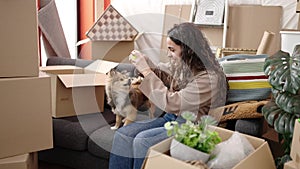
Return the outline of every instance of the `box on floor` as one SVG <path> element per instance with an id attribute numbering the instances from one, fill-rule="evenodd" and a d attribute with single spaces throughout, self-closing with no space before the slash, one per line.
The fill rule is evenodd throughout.
<path id="1" fill-rule="evenodd" d="M 41 67 L 40 70 L 47 73 L 51 76 L 51 82 L 52 104 L 52 116 L 56 118 L 61 117 L 73 116 L 86 114 L 99 112 L 103 112 L 104 108 L 105 87 L 106 75 L 101 73 L 97 73 L 90 71 L 85 71 L 85 69 L 81 67 L 60 65 L 61 66 L 51 66 Z"/>
<path id="2" fill-rule="evenodd" d="M 1 57 L 0 68 L 0 77 L 17 77 L 34 76 L 38 76 L 39 72 L 38 34 L 37 17 L 37 7 L 36 0 L 9 0 L 11 1 L 4 0 L 0 0 L 0 14 L 1 28 L 0 35 L 1 39 L 0 44 Z"/>
<path id="3" fill-rule="evenodd" d="M 159 168 L 170 169 L 179 168 L 192 169 L 196 169 L 197 167 L 171 157 L 169 154 L 170 147 L 172 138 L 169 138 L 151 147 L 148 152 L 148 156 L 145 160 L 142 169 L 155 169 Z M 251 169 L 256 168 L 271 169 L 275 169 L 275 163 L 268 144 L 265 140 L 248 135 L 244 135 L 253 146 L 255 151 L 250 154 L 244 159 L 237 164 L 233 169 Z M 215 128 L 219 134 L 223 141 L 228 140 L 233 133 L 234 132 L 229 130 L 218 127 Z"/>
<path id="4" fill-rule="evenodd" d="M 1 109 L 0 128 L 0 158 L 8 157 L 51 148 L 53 147 L 52 118 L 51 115 L 51 84 L 50 77 L 43 73 L 42 73 L 37 77 L 15 78 L 0 78 L 0 105 Z"/>
<path id="5" fill-rule="evenodd" d="M 38 157 L 37 152 L 32 152 L 34 153 L 29 153 L 21 155 L 11 157 L 0 159 L 0 169 L 38 169 Z"/>

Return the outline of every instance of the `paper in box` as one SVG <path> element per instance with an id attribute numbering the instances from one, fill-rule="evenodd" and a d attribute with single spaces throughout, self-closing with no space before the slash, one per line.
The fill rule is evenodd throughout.
<path id="1" fill-rule="evenodd" d="M 180 168 L 189 169 L 195 169 L 200 168 L 192 165 L 191 165 L 183 161 L 172 158 L 169 154 L 172 137 L 171 137 L 151 147 L 148 152 L 148 156 L 145 160 L 142 169 L 155 169 L 159 168 L 168 169 Z M 251 143 L 255 150 L 244 159 L 232 168 L 234 169 L 275 169 L 275 163 L 268 144 L 265 140 L 251 136 L 243 134 L 247 139 Z M 232 131 L 218 127 L 214 128 L 219 134 L 223 141 L 229 139 L 233 133 Z"/>
<path id="2" fill-rule="evenodd" d="M 40 67 L 41 71 L 47 72 L 51 77 L 52 108 L 52 116 L 56 118 L 60 117 L 64 117 L 80 115 L 94 113 L 103 112 L 104 108 L 105 87 L 106 75 L 101 73 L 98 73 L 90 71 L 85 71 L 85 69 L 74 66 L 65 66 L 52 66 Z"/>
<path id="3" fill-rule="evenodd" d="M 11 157 L 0 159 L 0 169 L 38 169 L 38 157 L 37 152 L 32 152 L 34 153 L 29 153 L 21 155 Z"/>
<path id="4" fill-rule="evenodd" d="M 290 155 L 292 159 L 295 163 L 296 168 L 299 169 L 300 167 L 300 123 L 297 118 L 295 121 L 293 136 L 291 147 L 291 151 Z"/>
<path id="5" fill-rule="evenodd" d="M 41 73 L 38 77 L 14 78 L 0 78 L 0 105 L 1 109 L 0 128 L 0 158 L 4 158 L 17 155 L 53 148 L 53 135 L 51 111 L 51 94 L 50 77 L 43 73 Z"/>
<path id="6" fill-rule="evenodd" d="M 296 167 L 296 163 L 294 161 L 291 161 L 284 163 L 284 169 L 299 169 L 297 168 Z"/>
<path id="7" fill-rule="evenodd" d="M 37 7 L 36 0 L 0 0 L 0 14 L 1 28 L 0 35 L 1 39 L 0 44 L 1 57 L 0 68 L 0 77 L 27 77 L 38 76 L 39 72 L 39 58 L 38 37 L 37 14 Z"/>
<path id="8" fill-rule="evenodd" d="M 92 41 L 91 47 L 93 60 L 98 59 L 111 61 L 116 62 L 124 62 L 124 60 L 128 60 L 128 56 L 134 48 L 134 38 L 138 35 L 138 31 L 133 27 L 111 4 L 103 13 L 98 19 L 87 33 L 86 36 Z"/>

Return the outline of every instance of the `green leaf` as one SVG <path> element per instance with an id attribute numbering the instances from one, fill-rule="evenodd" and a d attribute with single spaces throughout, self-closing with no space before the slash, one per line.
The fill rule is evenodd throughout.
<path id="1" fill-rule="evenodd" d="M 275 101 L 278 106 L 286 112 L 293 114 L 297 114 L 300 115 L 300 95 L 296 95 L 286 92 L 282 93 L 280 92 L 279 91 L 275 97 Z"/>
<path id="2" fill-rule="evenodd" d="M 279 116 L 275 119 L 274 126 L 275 131 L 276 131 L 281 134 L 292 134 L 293 132 L 293 127 L 291 127 L 291 123 L 293 125 L 295 121 L 296 117 L 295 115 L 285 112 L 283 112 L 279 114 Z"/>
<path id="3" fill-rule="evenodd" d="M 264 71 L 266 75 L 270 75 L 268 79 L 273 88 L 274 88 L 281 91 L 287 91 L 290 93 L 294 94 L 298 93 L 300 86 L 300 77 L 299 79 L 300 71 L 300 54 L 295 53 L 293 56 L 290 56 L 288 52 L 279 51 L 270 57 L 266 58 L 264 66 Z"/>
<path id="4" fill-rule="evenodd" d="M 271 101 L 262 107 L 262 113 L 267 122 L 272 126 L 274 126 L 275 131 L 281 134 L 289 134 L 293 133 L 295 119 L 299 118 L 299 115 L 296 113 L 290 113 L 286 112 L 277 105 L 274 101 Z"/>
<path id="5" fill-rule="evenodd" d="M 195 121 L 197 117 L 194 113 L 186 111 L 187 112 L 184 112 L 180 115 L 186 120 L 191 121 Z"/>
<path id="6" fill-rule="evenodd" d="M 282 114 L 282 110 L 277 106 L 275 102 L 271 101 L 269 102 L 265 105 L 262 108 L 262 114 L 268 123 L 269 124 L 272 126 L 274 126 L 274 122 L 277 117 L 281 112 Z"/>

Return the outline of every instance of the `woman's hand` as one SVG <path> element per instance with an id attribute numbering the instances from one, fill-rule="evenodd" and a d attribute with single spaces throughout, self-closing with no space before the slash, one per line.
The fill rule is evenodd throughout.
<path id="1" fill-rule="evenodd" d="M 150 67 L 147 62 L 147 60 L 145 56 L 145 55 L 140 52 L 136 50 L 133 50 L 130 55 L 129 58 L 130 62 L 136 67 L 138 71 L 144 75 L 145 78 L 151 71 Z"/>

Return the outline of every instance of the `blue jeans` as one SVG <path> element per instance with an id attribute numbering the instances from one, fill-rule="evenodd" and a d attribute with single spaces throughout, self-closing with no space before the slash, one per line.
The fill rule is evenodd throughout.
<path id="1" fill-rule="evenodd" d="M 173 114 L 166 113 L 163 117 L 158 118 L 144 121 L 136 122 L 120 128 L 115 132 L 112 148 L 110 155 L 109 164 L 109 169 L 140 169 L 147 153 L 149 147 L 167 138 L 166 130 L 163 127 L 166 122 L 176 120 L 181 123 L 185 121 L 181 118 L 177 118 L 177 116 Z"/>

